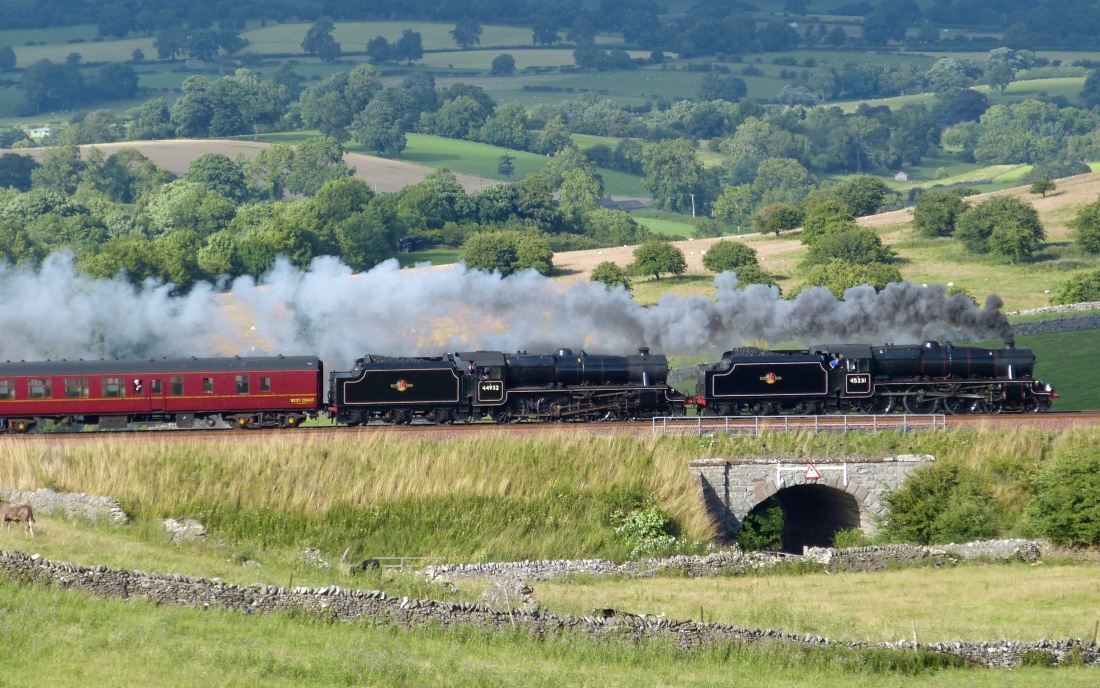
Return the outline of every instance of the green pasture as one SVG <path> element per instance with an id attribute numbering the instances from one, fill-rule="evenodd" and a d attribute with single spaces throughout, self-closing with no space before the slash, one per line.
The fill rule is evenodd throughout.
<path id="1" fill-rule="evenodd" d="M 645 217 L 635 215 L 634 217 L 637 222 L 649 229 L 653 233 L 668 237 L 679 239 L 686 239 L 694 236 L 695 227 L 688 223 L 659 218 Z"/>
<path id="2" fill-rule="evenodd" d="M 1100 331 L 1096 329 L 1021 336 L 1016 339 L 1017 346 L 1032 348 L 1036 357 L 1035 377 L 1049 383 L 1062 397 L 1054 402 L 1054 410 L 1070 411 L 1075 410 L 1100 409 L 1100 388 L 1094 375 L 1089 371 L 1097 371 L 1100 358 Z"/>
<path id="3" fill-rule="evenodd" d="M 364 51 L 368 40 L 381 35 L 391 42 L 397 41 L 405 29 L 421 33 L 424 51 L 456 50 L 456 45 L 450 33 L 455 23 L 438 22 L 388 21 L 384 22 L 336 22 L 333 36 L 345 52 Z M 302 53 L 301 43 L 311 25 L 307 23 L 289 23 L 268 26 L 245 32 L 240 35 L 251 42 L 241 52 L 259 54 L 289 54 Z M 509 47 L 523 47 L 533 45 L 531 28 L 503 26 L 484 25 L 478 49 Z M 620 38 L 608 36 L 597 36 L 597 43 L 621 42 Z"/>
<path id="4" fill-rule="evenodd" d="M 432 249 L 401 254 L 398 257 L 399 263 L 402 268 L 414 267 L 419 264 L 428 263 L 434 266 L 447 265 L 456 263 L 460 261 L 462 257 L 462 253 L 461 249 Z"/>
<path id="5" fill-rule="evenodd" d="M 153 45 L 154 40 L 151 36 L 127 39 L 95 42 L 89 40 L 81 43 L 48 43 L 44 45 L 28 46 L 20 44 L 11 44 L 16 55 L 17 66 L 25 67 L 44 59 L 48 59 L 56 63 L 64 62 L 69 54 L 75 52 L 81 54 L 83 63 L 120 62 L 129 62 L 135 49 L 141 49 L 148 60 L 156 59 L 158 53 Z"/>
<path id="6" fill-rule="evenodd" d="M 292 613 L 268 616 L 158 605 L 141 601 L 102 601 L 79 592 L 17 584 L 6 580 L 0 581 L 0 603 L 18 623 L 19 632 L 8 633 L 4 665 L 4 684 L 57 686 L 122 685 L 192 686 L 196 685 L 333 686 L 363 685 L 382 686 L 526 687 L 531 686 L 751 685 L 757 688 L 871 686 L 886 688 L 948 686 L 980 688 L 1006 685 L 1004 671 L 950 666 L 940 655 L 900 652 L 725 643 L 685 652 L 668 643 L 596 640 L 570 634 L 536 637 L 519 630 L 484 631 L 463 626 L 407 628 L 395 624 L 337 623 L 319 615 Z M 1053 684 L 1074 688 L 1095 684 L 1095 669 L 1023 667 L 1011 671 L 1012 687 L 1039 688 Z"/>
<path id="7" fill-rule="evenodd" d="M 501 180 L 518 180 L 530 173 L 540 171 L 549 159 L 542 155 L 503 148 L 481 143 L 451 139 L 423 134 L 407 134 L 408 146 L 398 158 L 406 161 L 431 167 L 445 166 L 455 171 Z M 606 194 L 618 197 L 648 197 L 648 193 L 641 183 L 641 178 L 617 171 L 598 168 L 604 180 Z M 505 154 L 513 156 L 515 171 L 511 178 L 504 177 L 497 172 L 498 158 Z M 358 150 L 352 143 L 348 150 Z"/>

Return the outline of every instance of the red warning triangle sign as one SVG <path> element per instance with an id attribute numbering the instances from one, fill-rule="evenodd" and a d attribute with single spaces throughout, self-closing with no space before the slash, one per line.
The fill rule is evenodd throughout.
<path id="1" fill-rule="evenodd" d="M 809 480 L 818 480 L 822 477 L 819 471 L 813 463 L 809 463 L 807 467 L 804 475 L 804 479 Z"/>

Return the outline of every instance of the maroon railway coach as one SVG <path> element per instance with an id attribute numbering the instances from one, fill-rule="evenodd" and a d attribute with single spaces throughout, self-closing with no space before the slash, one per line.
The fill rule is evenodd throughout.
<path id="1" fill-rule="evenodd" d="M 132 423 L 174 423 L 177 427 L 214 426 L 221 420 L 239 428 L 293 427 L 318 414 L 323 390 L 323 364 L 316 356 L 276 357 L 196 358 L 181 359 L 12 362 L 0 363 L 0 430 L 25 433 L 47 418 L 63 426 L 79 423 L 120 430 Z"/>

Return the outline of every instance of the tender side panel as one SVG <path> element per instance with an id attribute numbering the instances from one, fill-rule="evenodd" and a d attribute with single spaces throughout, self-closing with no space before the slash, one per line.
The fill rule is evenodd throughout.
<path id="1" fill-rule="evenodd" d="M 358 378 L 341 380 L 338 404 L 347 406 L 441 404 L 452 404 L 460 402 L 461 388 L 461 378 L 452 367 L 440 368 L 410 368 L 364 369 Z"/>
<path id="2" fill-rule="evenodd" d="M 795 362 L 775 361 L 762 362 L 733 362 L 729 371 L 712 373 L 710 384 L 710 396 L 714 398 L 739 398 L 784 397 L 807 395 L 827 395 L 829 391 L 829 378 L 827 370 L 819 360 Z"/>

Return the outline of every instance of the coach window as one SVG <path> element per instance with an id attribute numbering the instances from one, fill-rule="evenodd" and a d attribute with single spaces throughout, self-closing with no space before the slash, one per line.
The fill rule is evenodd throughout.
<path id="1" fill-rule="evenodd" d="M 236 394 L 249 394 L 249 375 L 236 375 Z"/>
<path id="2" fill-rule="evenodd" d="M 9 380 L 0 380 L 0 399 L 16 399 L 15 390 L 13 381 Z"/>
<path id="3" fill-rule="evenodd" d="M 122 378 L 113 377 L 109 378 L 103 378 L 103 396 L 106 398 L 118 398 L 124 396 L 124 383 Z"/>
<path id="4" fill-rule="evenodd" d="M 261 390 L 259 390 L 263 393 L 267 393 L 271 391 L 271 377 L 260 377 Z"/>
<path id="5" fill-rule="evenodd" d="M 66 389 L 66 398 L 89 398 L 89 390 L 88 379 L 84 378 L 79 379 L 67 378 L 64 381 Z"/>
<path id="6" fill-rule="evenodd" d="M 162 394 L 162 384 L 160 379 L 153 379 L 151 382 L 151 390 L 152 394 L 158 395 Z"/>
<path id="7" fill-rule="evenodd" d="M 184 396 L 184 382 L 182 376 L 172 376 L 170 379 L 170 396 Z"/>
<path id="8" fill-rule="evenodd" d="M 29 398 L 34 399 L 52 399 L 52 379 L 31 379 L 28 383 Z"/>
<path id="9" fill-rule="evenodd" d="M 203 378 L 203 392 L 206 394 L 213 394 L 214 390 L 214 382 L 212 378 Z"/>

